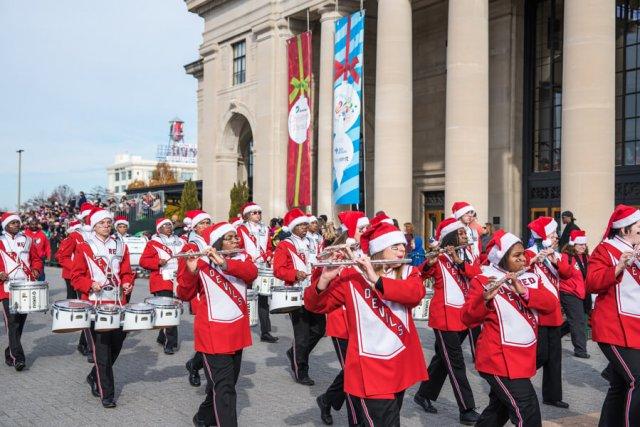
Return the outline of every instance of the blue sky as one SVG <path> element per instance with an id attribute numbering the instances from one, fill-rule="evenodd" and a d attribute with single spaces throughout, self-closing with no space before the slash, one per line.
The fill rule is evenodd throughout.
<path id="1" fill-rule="evenodd" d="M 0 208 L 14 208 L 17 197 L 17 148 L 23 148 L 22 199 L 27 199 L 43 190 L 48 191 L 60 184 L 67 184 L 77 191 L 106 184 L 106 166 L 112 163 L 116 153 L 125 152 L 154 159 L 157 144 L 167 142 L 170 119 L 177 115 L 185 122 L 185 137 L 188 142 L 196 143 L 196 80 L 184 72 L 183 65 L 197 59 L 203 24 L 201 18 L 188 12 L 183 0 L 120 0 L 98 1 L 76 0 L 0 0 L 0 130 Z"/>

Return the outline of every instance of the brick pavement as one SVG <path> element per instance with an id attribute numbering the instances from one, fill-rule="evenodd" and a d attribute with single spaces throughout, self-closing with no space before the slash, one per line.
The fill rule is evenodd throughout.
<path id="1" fill-rule="evenodd" d="M 192 316 L 186 314 L 180 326 L 181 350 L 174 355 L 167 356 L 155 341 L 156 331 L 130 333 L 115 367 L 117 409 L 103 409 L 98 400 L 91 396 L 85 377 L 92 366 L 75 350 L 78 334 L 54 334 L 50 332 L 50 314 L 32 314 L 27 320 L 23 340 L 29 369 L 19 373 L 3 364 L 0 368 L 0 426 L 45 425 L 49 426 L 102 425 L 106 424 L 171 426 L 191 424 L 191 418 L 204 397 L 204 385 L 196 389 L 188 384 L 184 363 L 192 355 Z M 254 345 L 245 350 L 241 375 L 237 386 L 239 419 L 240 425 L 291 426 L 321 425 L 314 397 L 324 391 L 338 371 L 338 364 L 330 340 L 323 339 L 312 354 L 310 374 L 317 384 L 311 388 L 292 382 L 284 353 L 291 343 L 291 326 L 285 315 L 271 315 L 275 335 L 281 338 L 277 344 L 261 343 L 254 327 Z M 572 405 L 568 411 L 541 405 L 545 425 L 595 426 L 606 389 L 606 384 L 599 375 L 606 361 L 595 345 L 589 341 L 589 348 L 592 358 L 587 360 L 573 358 L 569 339 L 563 339 L 563 372 L 564 400 Z M 457 407 L 447 380 L 441 397 L 435 404 L 439 411 L 438 415 L 427 415 L 411 401 L 416 386 L 407 392 L 402 411 L 402 422 L 404 426 L 457 425 Z M 488 403 L 488 387 L 475 371 L 472 364 L 468 362 L 467 369 L 479 411 Z M 66 297 L 59 269 L 47 268 L 47 276 L 51 284 L 51 301 Z M 432 333 L 422 321 L 418 325 L 428 361 L 433 356 L 434 340 Z M 147 280 L 138 279 L 132 301 L 141 301 L 148 293 Z M 345 410 L 334 414 L 334 425 L 346 425 Z M 0 344 L 3 350 L 7 343 L 6 332 L 1 327 Z M 541 374 L 533 380 L 539 394 Z M 469 346 L 465 344 L 466 360 L 470 361 Z"/>

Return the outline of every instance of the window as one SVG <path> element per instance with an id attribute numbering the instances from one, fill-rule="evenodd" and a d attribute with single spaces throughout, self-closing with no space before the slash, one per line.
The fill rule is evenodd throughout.
<path id="1" fill-rule="evenodd" d="M 119 175 L 119 172 L 116 172 L 115 175 L 115 180 L 116 182 L 119 181 L 120 178 L 119 177 L 120 173 Z"/>
<path id="2" fill-rule="evenodd" d="M 180 176 L 181 181 L 185 181 L 192 180 L 193 176 L 193 173 L 191 172 L 182 172 Z"/>
<path id="3" fill-rule="evenodd" d="M 640 15 L 640 0 L 618 0 L 616 8 L 616 124 L 616 150 L 615 154 L 616 166 L 623 166 L 640 165 L 640 33 L 639 29 Z"/>
<path id="4" fill-rule="evenodd" d="M 233 54 L 233 85 L 236 85 L 244 83 L 246 78 L 246 41 L 241 41 L 236 43 L 232 44 Z"/>
<path id="5" fill-rule="evenodd" d="M 120 187 L 119 186 L 115 186 L 115 193 L 118 193 L 120 189 Z"/>
<path id="6" fill-rule="evenodd" d="M 534 75 L 535 81 L 533 113 L 534 126 L 532 158 L 534 172 L 560 171 L 561 147 L 562 97 L 562 44 L 563 0 L 544 0 L 538 2 L 536 6 L 535 66 Z"/>
<path id="7" fill-rule="evenodd" d="M 128 171 L 128 179 L 131 180 L 132 178 L 132 171 Z"/>

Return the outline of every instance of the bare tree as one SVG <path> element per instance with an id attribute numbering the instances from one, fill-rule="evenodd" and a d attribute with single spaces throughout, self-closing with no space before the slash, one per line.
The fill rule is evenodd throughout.
<path id="1" fill-rule="evenodd" d="M 75 197 L 75 193 L 72 188 L 67 185 L 59 185 L 52 191 L 48 199 L 52 203 L 57 202 L 62 205 L 66 205 L 70 199 Z"/>

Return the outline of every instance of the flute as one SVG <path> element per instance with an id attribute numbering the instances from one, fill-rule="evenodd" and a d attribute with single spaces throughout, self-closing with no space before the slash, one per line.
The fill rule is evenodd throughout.
<path id="1" fill-rule="evenodd" d="M 201 252 L 186 252 L 172 255 L 170 258 L 188 258 L 195 257 L 208 256 L 208 251 L 203 251 Z M 243 251 L 242 249 L 233 249 L 231 250 L 221 250 L 217 251 L 217 254 L 222 255 L 234 255 L 239 253 Z"/>
<path id="2" fill-rule="evenodd" d="M 446 248 L 441 248 L 433 251 L 426 252 L 425 255 L 426 258 L 432 258 L 446 252 Z M 468 243 L 468 244 L 456 246 L 454 249 L 456 251 L 473 245 L 473 243 Z"/>
<path id="3" fill-rule="evenodd" d="M 328 247 L 323 250 L 317 257 L 320 258 L 324 258 L 330 255 L 334 252 L 336 251 L 349 249 L 354 250 L 358 249 L 360 245 L 357 243 L 353 243 L 351 244 L 342 244 Z"/>
<path id="4" fill-rule="evenodd" d="M 489 293 L 493 291 L 501 286 L 509 280 L 511 279 L 505 275 L 502 279 L 494 281 L 489 282 L 485 288 L 485 292 Z M 516 278 L 522 275 L 528 271 L 524 269 L 522 269 L 516 273 Z"/>
<path id="5" fill-rule="evenodd" d="M 312 267 L 329 267 L 352 266 L 358 264 L 356 260 L 338 260 L 336 261 L 332 261 L 312 263 L 311 264 Z M 407 257 L 402 259 L 390 260 L 391 259 L 375 260 L 370 260 L 370 263 L 374 265 L 402 264 L 409 264 L 413 261 Z"/>

